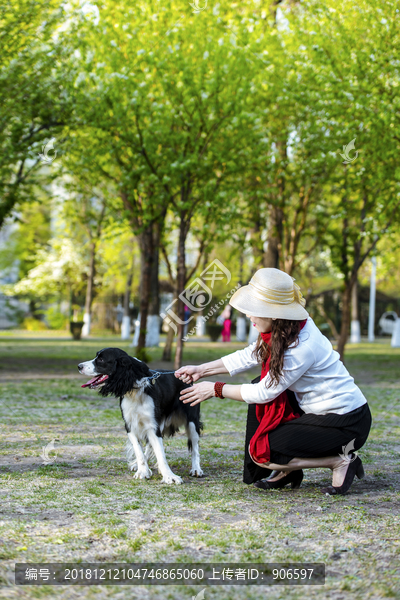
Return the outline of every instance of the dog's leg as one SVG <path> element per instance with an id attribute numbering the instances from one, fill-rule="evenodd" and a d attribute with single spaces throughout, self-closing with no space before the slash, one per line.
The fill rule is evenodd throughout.
<path id="1" fill-rule="evenodd" d="M 144 451 L 144 455 L 147 462 L 148 464 L 149 462 L 149 461 L 155 458 L 154 452 L 152 446 L 148 443 L 147 442 Z"/>
<path id="2" fill-rule="evenodd" d="M 126 443 L 126 457 L 130 471 L 137 470 L 138 464 L 135 451 L 128 436 Z M 154 458 L 154 453 L 152 448 L 149 443 L 146 443 L 144 450 L 144 456 L 147 463 Z"/>
<path id="3" fill-rule="evenodd" d="M 126 452 L 126 457 L 128 464 L 129 468 L 131 471 L 135 470 L 136 472 L 137 468 L 137 460 L 135 452 L 132 444 L 129 438 L 130 437 L 127 437 L 125 450 Z"/>
<path id="4" fill-rule="evenodd" d="M 188 435 L 189 446 L 191 445 L 192 468 L 190 472 L 191 476 L 199 477 L 203 477 L 203 472 L 200 466 L 199 440 L 200 437 L 196 430 L 195 424 L 193 422 L 189 422 L 188 426 L 186 429 L 187 437 Z"/>
<path id="5" fill-rule="evenodd" d="M 147 442 L 145 446 L 144 453 L 146 459 L 149 464 L 149 461 L 155 459 L 155 454 L 153 448 L 149 442 Z M 163 431 L 165 426 L 165 419 L 163 419 L 160 424 L 159 427 L 161 433 L 161 435 Z"/>
<path id="6" fill-rule="evenodd" d="M 148 439 L 154 451 L 155 456 L 157 461 L 158 470 L 162 476 L 162 482 L 170 484 L 173 483 L 180 484 L 184 482 L 181 477 L 174 474 L 170 468 L 166 460 L 164 449 L 161 437 L 157 436 L 153 429 L 147 432 Z"/>
<path id="7" fill-rule="evenodd" d="M 128 432 L 128 437 L 133 447 L 136 457 L 137 465 L 138 467 L 134 477 L 140 479 L 151 478 L 152 472 L 149 468 L 140 443 L 136 436 L 132 432 Z"/>

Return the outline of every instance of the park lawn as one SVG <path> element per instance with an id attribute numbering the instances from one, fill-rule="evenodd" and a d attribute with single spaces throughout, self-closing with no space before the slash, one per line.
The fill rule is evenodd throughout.
<path id="1" fill-rule="evenodd" d="M 211 400 L 202 404 L 203 433 L 200 450 L 205 478 L 189 478 L 190 461 L 183 433 L 165 442 L 167 457 L 172 470 L 184 478 L 184 485 L 163 486 L 155 469 L 151 481 L 134 481 L 124 458 L 125 433 L 117 401 L 79 387 L 86 380 L 77 374 L 76 363 L 92 358 L 100 347 L 117 345 L 132 353 L 129 343 L 113 338 L 73 342 L 66 339 L 18 339 L 0 336 L 0 440 L 0 537 L 2 598 L 191 598 L 202 589 L 194 586 L 19 587 L 13 585 L 14 562 L 64 562 L 68 561 L 103 562 L 268 562 L 293 561 L 324 562 L 328 571 L 325 587 L 274 586 L 267 589 L 253 587 L 215 586 L 206 589 L 205 598 L 243 599 L 274 598 L 327 598 L 340 599 L 400 597 L 400 537 L 399 533 L 400 495 L 400 406 L 399 402 L 400 350 L 391 349 L 388 342 L 348 347 L 346 364 L 370 402 L 374 420 L 371 436 L 361 452 L 367 478 L 355 483 L 346 497 L 325 497 L 318 490 L 330 482 L 330 471 L 306 471 L 301 489 L 265 492 L 241 483 L 246 406 L 230 400 Z M 184 364 L 213 360 L 244 345 L 192 342 L 185 344 Z M 42 448 L 55 439 L 55 462 L 43 466 Z M 153 368 L 172 368 L 172 364 L 160 363 L 162 348 L 150 349 Z M 254 370 L 233 378 L 234 382 L 249 382 L 258 372 Z"/>

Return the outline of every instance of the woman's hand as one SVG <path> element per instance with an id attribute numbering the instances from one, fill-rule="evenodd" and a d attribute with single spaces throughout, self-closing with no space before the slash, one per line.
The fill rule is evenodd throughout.
<path id="1" fill-rule="evenodd" d="M 196 366 L 191 365 L 182 367 L 175 372 L 175 376 L 185 383 L 189 384 L 198 381 L 202 376 L 202 371 L 201 366 Z"/>
<path id="2" fill-rule="evenodd" d="M 180 400 L 185 404 L 189 403 L 192 407 L 214 396 L 214 382 L 202 382 L 180 391 Z"/>

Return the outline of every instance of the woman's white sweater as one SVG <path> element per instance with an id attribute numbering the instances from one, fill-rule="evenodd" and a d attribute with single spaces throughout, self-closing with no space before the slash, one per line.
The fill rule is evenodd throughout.
<path id="1" fill-rule="evenodd" d="M 298 345 L 293 345 L 285 352 L 282 375 L 278 386 L 267 387 L 270 380 L 269 374 L 257 384 L 242 384 L 241 389 L 242 398 L 249 404 L 258 403 L 266 403 L 273 400 L 286 389 L 293 391 L 302 410 L 306 413 L 322 415 L 329 413 L 345 414 L 367 403 L 366 399 L 341 361 L 338 354 L 332 347 L 331 343 L 319 330 L 310 316 L 299 335 Z M 252 355 L 256 342 L 245 348 L 221 358 L 231 376 L 246 370 L 259 364 Z"/>

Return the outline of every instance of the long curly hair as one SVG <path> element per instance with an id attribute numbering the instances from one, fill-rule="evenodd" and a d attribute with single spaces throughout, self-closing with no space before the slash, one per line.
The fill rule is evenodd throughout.
<path id="1" fill-rule="evenodd" d="M 268 387 L 279 384 L 282 373 L 284 358 L 284 353 L 294 342 L 297 347 L 299 342 L 298 338 L 301 328 L 301 322 L 297 320 L 276 319 L 272 321 L 271 340 L 269 346 L 262 338 L 259 334 L 253 354 L 260 364 L 264 364 L 271 356 L 269 368 L 270 381 Z"/>

